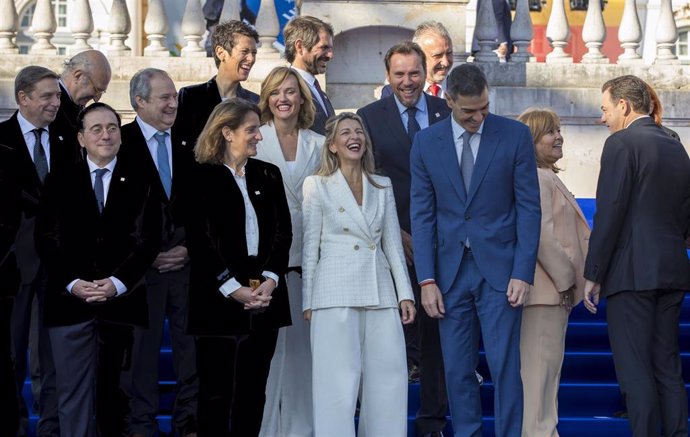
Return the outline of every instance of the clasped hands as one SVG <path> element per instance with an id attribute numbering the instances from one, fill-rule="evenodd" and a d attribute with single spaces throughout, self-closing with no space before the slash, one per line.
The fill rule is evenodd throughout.
<path id="1" fill-rule="evenodd" d="M 93 303 L 104 302 L 118 293 L 115 285 L 110 278 L 106 278 L 92 281 L 77 280 L 73 286 L 71 292 L 73 295 L 83 300 L 87 303 Z"/>
<path id="2" fill-rule="evenodd" d="M 245 310 L 256 310 L 268 307 L 272 298 L 272 293 L 277 286 L 276 282 L 270 278 L 268 278 L 255 289 L 248 287 L 241 287 L 233 292 L 230 296 L 243 305 Z"/>
<path id="3" fill-rule="evenodd" d="M 187 248 L 183 246 L 176 246 L 169 250 L 159 253 L 152 265 L 153 268 L 157 269 L 159 273 L 163 273 L 181 270 L 189 260 Z"/>

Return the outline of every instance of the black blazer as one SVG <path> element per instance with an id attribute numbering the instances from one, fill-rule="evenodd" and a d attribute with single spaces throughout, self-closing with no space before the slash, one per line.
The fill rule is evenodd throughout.
<path id="1" fill-rule="evenodd" d="M 412 144 L 407 134 L 406 128 L 403 124 L 393 94 L 388 97 L 374 102 L 356 111 L 364 121 L 367 130 L 371 138 L 377 170 L 382 174 L 389 177 L 392 182 L 400 227 L 407 232 L 411 232 L 410 217 L 410 167 L 409 156 Z M 450 114 L 450 110 L 445 100 L 422 93 L 422 98 L 426 99 L 430 125 L 444 119 Z"/>
<path id="2" fill-rule="evenodd" d="M 160 216 L 159 202 L 149 184 L 149 178 L 141 168 L 123 159 L 118 159 L 112 176 L 105 209 L 99 214 L 87 162 L 76 164 L 70 171 L 49 175 L 36 224 L 36 236 L 37 248 L 48 270 L 49 279 L 45 300 L 45 323 L 54 326 L 77 324 L 96 318 L 121 323 L 146 325 L 148 318 L 146 293 L 142 278 L 158 253 L 160 245 Z M 127 286 L 127 293 L 99 304 L 87 304 L 66 291 L 66 287 L 73 279 L 93 280 L 105 278 L 115 276 Z"/>
<path id="3" fill-rule="evenodd" d="M 173 127 L 173 136 L 179 139 L 182 144 L 194 146 L 199 135 L 203 129 L 212 111 L 222 100 L 217 85 L 215 76 L 205 83 L 184 87 L 179 90 L 178 99 L 178 110 L 175 124 Z M 238 83 L 237 93 L 237 97 L 258 103 L 259 99 L 259 95 L 243 88 Z"/>
<path id="4" fill-rule="evenodd" d="M 77 119 L 82 107 L 71 100 L 66 89 L 60 84 L 61 97 L 60 100 L 60 106 L 55 120 L 50 125 L 50 130 L 54 130 L 62 137 L 72 153 L 74 153 L 73 157 L 77 162 L 83 159 L 83 152 L 78 142 L 77 137 L 78 128 Z"/>
<path id="5" fill-rule="evenodd" d="M 170 200 L 167 196 L 161 182 L 159 174 L 138 122 L 134 121 L 122 127 L 122 146 L 117 156 L 136 162 L 143 167 L 150 179 L 151 185 L 161 203 L 162 219 L 161 250 L 166 251 L 178 245 L 185 245 L 185 231 L 184 227 L 191 209 L 189 203 L 193 173 L 196 164 L 193 153 L 191 144 L 182 145 L 176 136 L 171 135 L 172 155 L 172 186 Z"/>
<path id="6" fill-rule="evenodd" d="M 14 244 L 20 221 L 21 213 L 19 200 L 21 192 L 19 183 L 19 179 L 16 169 L 16 158 L 14 150 L 4 145 L 0 145 L 0 298 L 14 296 L 18 290 L 19 280 L 19 273 L 17 269 L 16 257 L 14 251 Z"/>
<path id="7" fill-rule="evenodd" d="M 286 283 L 283 276 L 287 269 L 292 235 L 290 215 L 280 172 L 277 166 L 259 160 L 249 159 L 245 168 L 248 193 L 259 222 L 259 242 L 258 255 L 252 258 L 247 255 L 244 201 L 240 190 L 231 172 L 226 166 L 205 164 L 199 166 L 199 171 L 195 179 L 194 213 L 187 227 L 188 245 L 191 261 L 190 295 L 188 329 L 190 334 L 211 336 L 244 334 L 257 330 L 272 330 L 291 324 Z M 243 306 L 231 297 L 225 298 L 218 289 L 226 279 L 234 277 L 243 285 L 248 286 L 248 279 L 261 279 L 262 271 L 271 271 L 281 278 L 268 308 L 263 312 L 257 313 L 244 310 Z"/>
<path id="8" fill-rule="evenodd" d="M 690 290 L 690 263 L 686 253 L 685 236 L 690 220 L 690 160 L 681 143 L 670 136 L 648 116 L 635 121 L 628 127 L 609 136 L 604 146 L 596 196 L 597 207 L 584 274 L 586 278 L 602 284 L 602 295 L 609 296 L 621 291 L 630 291 L 660 289 Z"/>
<path id="9" fill-rule="evenodd" d="M 327 112 L 325 112 L 322 106 L 319 102 L 316 97 L 312 95 L 312 101 L 314 105 L 315 109 L 315 116 L 314 121 L 310 129 L 313 131 L 323 135 L 325 134 L 325 126 L 326 122 L 330 116 Z M 332 114 L 335 114 L 331 103 L 327 95 L 323 92 L 323 97 L 324 103 L 328 108 Z"/>

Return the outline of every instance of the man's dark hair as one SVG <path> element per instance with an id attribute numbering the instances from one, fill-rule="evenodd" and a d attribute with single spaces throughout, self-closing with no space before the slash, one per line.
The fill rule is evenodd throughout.
<path id="1" fill-rule="evenodd" d="M 602 92 L 609 91 L 611 102 L 615 103 L 622 99 L 628 102 L 636 113 L 647 114 L 651 113 L 651 98 L 647 84 L 638 77 L 631 75 L 623 75 L 605 82 L 602 88 Z"/>
<path id="2" fill-rule="evenodd" d="M 109 105 L 105 103 L 99 102 L 95 102 L 81 110 L 77 118 L 77 124 L 79 131 L 84 131 L 84 120 L 85 116 L 92 112 L 99 110 L 106 110 L 110 111 L 116 116 L 117 122 L 118 127 L 121 127 L 121 117 L 114 108 Z"/>
<path id="3" fill-rule="evenodd" d="M 294 62 L 296 54 L 295 47 L 296 40 L 302 40 L 304 48 L 309 51 L 320 42 L 319 33 L 324 30 L 333 38 L 334 32 L 332 25 L 317 18 L 310 16 L 299 16 L 289 21 L 285 26 L 283 30 L 283 34 L 285 43 L 285 56 L 287 61 L 292 64 Z"/>
<path id="4" fill-rule="evenodd" d="M 14 85 L 15 102 L 19 103 L 19 92 L 22 91 L 27 94 L 30 94 L 34 90 L 37 83 L 46 78 L 59 79 L 59 76 L 54 72 L 42 66 L 28 66 L 21 69 L 15 78 Z"/>
<path id="5" fill-rule="evenodd" d="M 400 54 L 407 55 L 414 54 L 418 55 L 421 61 L 422 68 L 426 77 L 426 56 L 423 51 L 419 45 L 411 41 L 405 41 L 391 47 L 387 52 L 384 58 L 385 68 L 386 66 L 386 72 L 390 72 L 390 64 L 392 56 L 396 54 Z"/>
<path id="6" fill-rule="evenodd" d="M 464 96 L 473 97 L 482 95 L 485 89 L 488 90 L 488 85 L 486 77 L 480 68 L 472 64 L 464 63 L 453 69 L 447 77 L 447 86 L 446 93 L 454 98 L 460 95 Z"/>
<path id="7" fill-rule="evenodd" d="M 253 39 L 257 44 L 259 41 L 259 36 L 256 30 L 249 25 L 237 20 L 230 20 L 221 23 L 216 26 L 211 37 L 212 45 L 212 51 L 216 67 L 220 65 L 220 61 L 214 49 L 218 46 L 223 47 L 226 51 L 231 52 L 233 48 L 237 43 L 237 36 L 242 35 Z"/>

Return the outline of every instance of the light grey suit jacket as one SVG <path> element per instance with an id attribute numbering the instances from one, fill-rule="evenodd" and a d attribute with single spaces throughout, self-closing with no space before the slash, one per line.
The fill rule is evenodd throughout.
<path id="1" fill-rule="evenodd" d="M 304 179 L 315 172 L 320 162 L 320 153 L 325 137 L 307 129 L 299 129 L 297 151 L 294 171 L 290 172 L 281 148 L 274 125 L 270 123 L 259 127 L 263 138 L 257 147 L 257 154 L 255 158 L 275 165 L 280 169 L 283 179 L 283 183 L 291 216 L 293 238 L 290 250 L 289 267 L 301 266 L 302 260 L 302 203 L 303 199 L 302 192 Z"/>
<path id="2" fill-rule="evenodd" d="M 303 224 L 304 228 L 303 247 L 303 310 L 336 307 L 351 307 L 396 308 L 401 300 L 414 300 L 406 266 L 392 187 L 390 179 L 382 176 L 373 176 L 374 181 L 383 188 L 374 187 L 363 175 L 363 205 L 359 207 L 342 173 L 338 170 L 330 176 L 310 176 L 304 181 Z"/>

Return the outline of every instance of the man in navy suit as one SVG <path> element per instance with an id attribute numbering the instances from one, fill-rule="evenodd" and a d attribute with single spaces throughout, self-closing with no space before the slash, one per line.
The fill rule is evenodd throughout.
<path id="1" fill-rule="evenodd" d="M 259 35 L 252 27 L 240 21 L 230 20 L 216 26 L 212 35 L 213 55 L 218 70 L 218 74 L 205 83 L 184 87 L 179 90 L 177 119 L 173 129 L 173 135 L 179 138 L 182 144 L 193 146 L 216 105 L 227 99 L 237 97 L 258 103 L 259 98 L 257 94 L 243 88 L 240 83 L 247 80 L 256 59 L 257 50 L 256 45 L 259 40 Z"/>
<path id="2" fill-rule="evenodd" d="M 445 100 L 423 93 L 426 74 L 425 54 L 416 43 L 405 42 L 389 48 L 384 60 L 393 95 L 365 106 L 358 111 L 371 137 L 377 168 L 390 177 L 393 185 L 398 217 L 412 284 L 417 284 L 412 263 L 412 247 L 409 203 L 410 181 L 409 152 L 415 133 L 447 117 L 450 110 Z M 441 433 L 446 424 L 447 405 L 437 321 L 423 315 L 418 325 L 405 327 L 408 361 L 411 372 L 419 365 L 421 390 L 421 401 L 416 420 L 417 434 L 422 435 Z M 419 302 L 419 287 L 414 290 Z"/>
<path id="3" fill-rule="evenodd" d="M 520 123 L 489 113 L 489 92 L 486 78 L 479 68 L 471 64 L 463 64 L 452 71 L 448 79 L 447 100 L 452 116 L 418 133 L 415 138 L 410 156 L 412 233 L 416 271 L 422 290 L 422 306 L 431 317 L 438 318 L 453 427 L 456 437 L 479 437 L 483 434 L 479 385 L 474 372 L 478 363 L 480 334 L 484 340 L 486 355 L 495 389 L 495 436 L 500 437 L 521 436 L 523 403 L 519 351 L 521 309 L 534 276 L 541 221 L 539 190 L 532 140 L 529 130 Z"/>
<path id="4" fill-rule="evenodd" d="M 286 59 L 305 81 L 308 85 L 312 94 L 312 100 L 315 107 L 315 118 L 311 130 L 323 135 L 325 130 L 325 123 L 327 119 L 335 114 L 333 107 L 328 97 L 321 87 L 315 75 L 325 74 L 327 70 L 327 64 L 333 57 L 333 38 L 334 32 L 331 25 L 317 18 L 309 16 L 299 16 L 288 22 L 283 31 L 285 46 L 285 55 Z"/>

